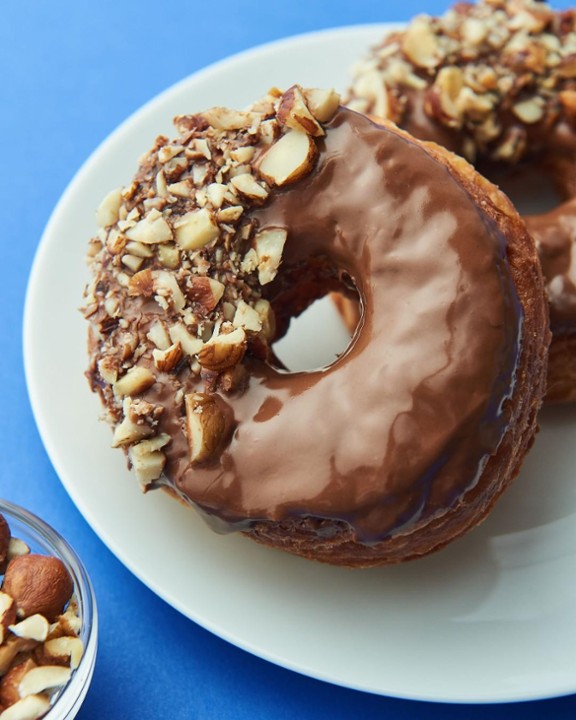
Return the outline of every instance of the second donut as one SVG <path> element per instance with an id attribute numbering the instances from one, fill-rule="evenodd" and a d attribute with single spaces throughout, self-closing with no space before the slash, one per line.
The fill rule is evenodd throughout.
<path id="1" fill-rule="evenodd" d="M 557 207 L 532 210 L 526 221 L 537 242 L 546 281 L 553 335 L 550 356 L 547 400 L 567 402 L 576 400 L 576 185 L 576 11 L 554 12 L 546 3 L 533 0 L 481 0 L 476 3 L 458 3 L 441 17 L 417 16 L 403 30 L 389 34 L 356 66 L 347 100 L 349 106 L 362 112 L 388 118 L 420 139 L 433 141 L 467 158 L 478 170 L 510 193 L 515 202 L 521 202 L 526 189 L 539 206 L 542 194 L 557 195 Z"/>

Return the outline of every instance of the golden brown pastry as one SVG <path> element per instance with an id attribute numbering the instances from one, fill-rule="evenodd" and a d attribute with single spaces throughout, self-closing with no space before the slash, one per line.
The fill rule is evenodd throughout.
<path id="1" fill-rule="evenodd" d="M 176 119 L 177 139 L 159 138 L 128 187 L 109 194 L 98 211 L 102 229 L 89 247 L 93 280 L 86 290 L 84 313 L 90 324 L 90 382 L 103 401 L 114 429 L 113 444 L 124 449 L 144 489 L 162 487 L 194 506 L 217 528 L 241 531 L 255 540 L 305 557 L 345 566 L 368 566 L 416 558 L 444 545 L 481 521 L 518 471 L 533 438 L 544 387 L 549 333 L 543 283 L 534 243 L 510 201 L 462 160 L 438 147 L 421 143 L 387 122 L 380 124 L 339 105 L 336 93 L 293 87 L 283 94 L 274 91 L 245 111 L 217 108 Z M 328 367 L 308 372 L 289 372 L 276 361 L 272 347 L 294 317 L 320 296 L 337 291 L 357 293 L 362 313 L 348 349 Z"/>

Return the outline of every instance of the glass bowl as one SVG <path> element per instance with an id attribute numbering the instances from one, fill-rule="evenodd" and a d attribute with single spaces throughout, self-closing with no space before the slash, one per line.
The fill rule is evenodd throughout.
<path id="1" fill-rule="evenodd" d="M 5 500 L 0 499 L 0 513 L 4 516 L 10 527 L 12 536 L 23 540 L 30 548 L 31 552 L 59 558 L 65 565 L 72 579 L 78 606 L 78 614 L 82 622 L 79 636 L 83 644 L 83 655 L 78 667 L 74 670 L 68 683 L 60 690 L 53 694 L 51 707 L 47 713 L 43 716 L 43 720 L 72 720 L 77 714 L 87 693 L 93 674 L 96 659 L 98 628 L 96 600 L 90 579 L 80 559 L 69 543 L 50 526 L 34 514 Z"/>

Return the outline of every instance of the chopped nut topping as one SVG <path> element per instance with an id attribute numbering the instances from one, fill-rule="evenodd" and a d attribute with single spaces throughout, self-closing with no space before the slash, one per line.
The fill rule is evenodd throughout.
<path id="1" fill-rule="evenodd" d="M 194 303 L 199 305 L 204 314 L 208 314 L 213 311 L 224 294 L 225 288 L 224 284 L 217 280 L 204 276 L 196 276 L 190 279 L 189 288 L 187 292 L 188 296 Z"/>
<path id="2" fill-rule="evenodd" d="M 171 343 L 170 337 L 167 329 L 163 322 L 157 320 L 152 325 L 147 334 L 147 338 L 154 344 L 157 349 L 166 350 L 170 347 Z"/>
<path id="3" fill-rule="evenodd" d="M 218 227 L 211 212 L 206 207 L 198 210 L 188 213 L 174 223 L 176 243 L 184 250 L 196 250 L 203 247 L 217 238 L 219 234 Z"/>
<path id="4" fill-rule="evenodd" d="M 133 412 L 134 403 L 130 397 L 124 399 L 123 410 L 124 419 L 120 423 L 116 425 L 113 436 L 112 447 L 120 447 L 129 445 L 154 435 L 154 428 L 143 419 Z"/>
<path id="5" fill-rule="evenodd" d="M 430 23 L 430 19 L 424 16 L 419 16 L 414 19 L 407 29 L 402 41 L 402 49 L 404 53 L 417 67 L 426 68 L 434 68 L 440 63 L 440 54 L 439 45 Z"/>
<path id="6" fill-rule="evenodd" d="M 458 130 L 461 144 L 459 151 L 472 159 L 476 156 L 513 163 L 518 162 L 530 148 L 543 143 L 528 143 L 523 133 L 525 127 L 543 137 L 564 119 L 573 126 L 576 119 L 570 104 L 557 99 L 565 92 L 571 92 L 576 73 L 576 10 L 556 13 L 545 3 L 534 0 L 479 0 L 475 3 L 457 3 L 441 17 L 417 16 L 403 32 L 392 32 L 355 68 L 352 84 L 345 100 L 351 107 L 363 112 L 389 118 L 400 125 L 409 120 L 413 108 L 410 88 L 422 92 L 424 111 L 432 123 Z"/>
<path id="7" fill-rule="evenodd" d="M 251 173 L 246 172 L 235 176 L 231 180 L 232 186 L 242 194 L 256 201 L 264 201 L 268 196 L 268 190 L 259 183 L 256 180 Z"/>
<path id="8" fill-rule="evenodd" d="M 541 120 L 544 114 L 544 110 L 543 103 L 538 101 L 535 97 L 515 104 L 512 109 L 515 115 L 523 122 L 527 124 L 532 124 Z"/>
<path id="9" fill-rule="evenodd" d="M 272 185 L 283 186 L 296 182 L 311 171 L 318 153 L 317 147 L 312 137 L 304 131 L 291 129 L 270 147 L 259 163 L 258 168 L 262 177 Z"/>
<path id="10" fill-rule="evenodd" d="M 158 370 L 162 372 L 171 372 L 178 364 L 183 356 L 183 352 L 181 344 L 178 341 L 164 350 L 154 349 L 152 353 L 155 365 Z"/>
<path id="11" fill-rule="evenodd" d="M 255 120 L 259 120 L 259 114 L 246 111 L 240 111 L 222 107 L 216 107 L 210 110 L 205 111 L 200 115 L 208 124 L 217 129 L 226 130 L 237 130 L 251 127 Z"/>
<path id="12" fill-rule="evenodd" d="M 122 201 L 121 190 L 120 188 L 110 192 L 103 200 L 97 211 L 97 221 L 101 228 L 110 227 L 119 220 L 119 211 Z"/>
<path id="13" fill-rule="evenodd" d="M 232 322 L 235 327 L 249 331 L 258 332 L 262 329 L 262 319 L 260 313 L 254 308 L 243 301 L 240 301 L 237 306 L 236 312 Z"/>
<path id="14" fill-rule="evenodd" d="M 172 239 L 173 235 L 172 230 L 167 222 L 158 210 L 152 209 L 144 218 L 131 227 L 126 232 L 126 237 L 137 242 L 147 244 L 153 244 L 165 242 Z"/>
<path id="15" fill-rule="evenodd" d="M 243 328 L 239 328 L 227 334 L 219 334 L 204 344 L 198 355 L 198 360 L 201 366 L 209 370 L 219 372 L 236 365 L 240 362 L 246 349 L 246 334 Z"/>
<path id="16" fill-rule="evenodd" d="M 340 104 L 340 96 L 335 90 L 331 89 L 326 90 L 324 89 L 312 88 L 302 90 L 303 95 L 307 106 L 314 119 L 319 123 L 327 123 L 333 118 Z"/>
<path id="17" fill-rule="evenodd" d="M 178 267 L 180 260 L 180 254 L 179 250 L 174 244 L 165 244 L 158 245 L 157 249 L 158 259 L 161 265 L 170 269 L 175 269 Z"/>
<path id="18" fill-rule="evenodd" d="M 272 228 L 263 230 L 254 238 L 255 250 L 260 284 L 264 285 L 272 281 L 276 275 L 281 261 L 282 253 L 287 237 L 287 231 L 282 228 Z"/>
<path id="19" fill-rule="evenodd" d="M 160 477 L 164 468 L 166 460 L 166 455 L 162 452 L 162 448 L 170 442 L 170 436 L 166 434 L 162 434 L 156 437 L 138 442 L 130 447 L 129 452 L 130 461 L 138 479 L 143 487 L 147 486 L 152 482 Z"/>
<path id="20" fill-rule="evenodd" d="M 269 202 L 276 188 L 296 183 L 313 171 L 318 153 L 317 142 L 325 133 L 324 123 L 330 122 L 339 107 L 339 96 L 334 90 L 304 89 L 297 85 L 283 93 L 275 88 L 249 109 L 237 110 L 219 107 L 174 119 L 179 135 L 173 142 L 162 135 L 144 157 L 132 184 L 107 196 L 98 211 L 100 231 L 89 246 L 89 261 L 95 277 L 86 290 L 85 316 L 91 324 L 89 379 L 102 399 L 114 429 L 112 445 L 124 449 L 144 491 L 158 480 L 172 452 L 174 433 L 184 433 L 188 441 L 191 463 L 204 462 L 220 449 L 230 425 L 218 394 L 243 392 L 247 385 L 246 355 L 269 359 L 276 326 L 273 307 L 263 294 L 281 270 L 284 247 L 291 240 L 285 227 L 261 227 L 252 212 Z"/>
<path id="21" fill-rule="evenodd" d="M 464 78 L 462 70 L 456 66 L 445 66 L 438 72 L 434 86 L 437 90 L 439 97 L 441 107 L 446 116 L 446 124 L 452 126 L 456 126 L 460 125 L 462 114 L 458 102 L 459 97 L 463 88 Z"/>
<path id="22" fill-rule="evenodd" d="M 309 110 L 306 99 L 301 88 L 296 85 L 290 88 L 287 92 L 283 94 L 277 113 L 277 118 L 280 124 L 294 129 L 303 131 L 309 135 L 316 137 L 320 137 L 326 134 L 320 124 Z"/>
<path id="23" fill-rule="evenodd" d="M 169 328 L 170 339 L 175 343 L 179 343 L 182 349 L 185 354 L 191 356 L 195 355 L 200 351 L 204 344 L 201 338 L 197 338 L 190 334 L 183 323 L 177 323 Z"/>
<path id="24" fill-rule="evenodd" d="M 114 392 L 119 398 L 127 395 L 131 397 L 140 393 L 149 388 L 155 381 L 155 376 L 150 371 L 143 367 L 139 366 L 135 366 L 129 370 L 123 377 L 116 381 L 113 385 Z"/>
<path id="25" fill-rule="evenodd" d="M 190 459 L 192 463 L 202 462 L 212 457 L 222 443 L 226 429 L 225 419 L 213 395 L 202 393 L 192 393 L 185 396 L 186 423 Z"/>
<path id="26" fill-rule="evenodd" d="M 154 297 L 164 309 L 167 303 L 173 306 L 175 310 L 180 311 L 185 308 L 185 298 L 174 275 L 164 270 L 153 271 L 153 283 L 154 291 L 158 294 Z"/>

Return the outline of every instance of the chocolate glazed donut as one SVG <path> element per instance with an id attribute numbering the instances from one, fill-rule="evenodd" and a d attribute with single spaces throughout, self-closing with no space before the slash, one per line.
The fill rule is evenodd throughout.
<path id="1" fill-rule="evenodd" d="M 307 372 L 288 372 L 262 345 L 262 331 L 255 331 L 242 356 L 243 382 L 234 387 L 217 372 L 195 374 L 183 367 L 155 375 L 155 381 L 134 393 L 151 407 L 162 407 L 154 425 L 165 459 L 159 479 L 147 479 L 147 487 L 168 487 L 222 529 L 237 529 L 257 541 L 305 557 L 345 566 L 367 566 L 404 561 L 438 549 L 481 521 L 518 471 L 536 431 L 536 415 L 543 396 L 547 355 L 548 327 L 542 279 L 533 242 L 509 201 L 465 162 L 434 146 L 426 146 L 389 124 L 378 124 L 352 111 L 336 107 L 314 136 L 315 160 L 299 178 L 286 182 L 271 178 L 266 158 L 291 130 L 281 110 L 294 101 L 294 88 L 275 103 L 271 119 L 283 126 L 279 140 L 255 155 L 251 166 L 268 180 L 268 197 L 246 209 L 244 217 L 259 237 L 286 236 L 280 263 L 272 279 L 264 277 L 256 303 L 270 303 L 277 329 L 268 346 L 285 330 L 290 318 L 321 296 L 339 287 L 355 288 L 361 307 L 361 317 L 348 349 L 329 366 Z M 164 316 L 151 300 L 139 298 L 137 289 L 130 298 L 123 292 L 124 318 L 139 325 L 141 337 Z M 198 457 L 194 415 L 215 407 L 219 440 Z M 93 341 L 92 381 L 110 407 L 113 401 L 98 374 L 106 343 Z M 98 279 L 112 283 L 111 272 L 100 254 Z M 191 139 L 202 125 L 197 115 L 184 123 Z M 136 367 L 154 368 L 147 348 L 136 360 Z M 155 153 L 140 177 L 151 178 Z M 247 271 L 233 283 L 251 282 Z M 187 398 L 184 409 L 178 402 L 179 393 Z"/>
<path id="2" fill-rule="evenodd" d="M 349 350 L 330 367 L 315 373 L 287 375 L 268 370 L 261 375 L 262 409 L 269 402 L 274 409 L 274 420 L 252 423 L 239 438 L 237 465 L 253 476 L 246 450 L 252 446 L 283 448 L 274 452 L 273 475 L 283 482 L 289 471 L 291 499 L 284 489 L 278 521 L 257 523 L 250 533 L 257 538 L 312 557 L 354 565 L 401 561 L 436 549 L 481 519 L 514 474 L 531 439 L 537 402 L 523 403 L 524 440 L 518 443 L 513 397 L 545 364 L 542 349 L 526 347 L 526 317 L 513 285 L 520 273 L 507 263 L 518 259 L 534 285 L 541 338 L 544 315 L 537 268 L 530 242 L 510 207 L 493 192 L 481 198 L 468 167 L 443 164 L 439 150 L 427 150 L 394 131 L 341 111 L 330 125 L 315 174 L 256 214 L 263 226 L 286 226 L 292 239 L 284 260 L 286 268 L 307 268 L 311 258 L 323 257 L 333 271 L 352 279 L 360 296 L 362 316 Z M 272 306 L 282 306 L 282 273 Z M 281 519 L 302 513 L 305 495 L 309 503 L 304 520 Z M 501 216 L 492 204 L 495 199 L 510 216 Z M 285 442 L 286 426 L 299 429 Z M 531 361 L 523 354 L 536 350 L 536 357 Z M 264 501 L 270 508 L 273 495 Z"/>
<path id="3" fill-rule="evenodd" d="M 347 100 L 350 106 L 363 112 L 385 116 L 420 139 L 433 141 L 468 158 L 480 171 L 512 194 L 517 178 L 528 173 L 539 177 L 539 186 L 552 185 L 557 191 L 562 203 L 553 211 L 524 218 L 537 243 L 549 300 L 553 338 L 550 350 L 547 401 L 558 402 L 576 401 L 576 200 L 576 131 L 576 11 L 554 12 L 546 3 L 529 0 L 481 0 L 476 3 L 458 3 L 438 19 L 421 16 L 413 19 L 404 31 L 390 34 L 371 52 L 355 73 Z M 512 198 L 521 203 L 522 197 L 517 194 Z"/>

